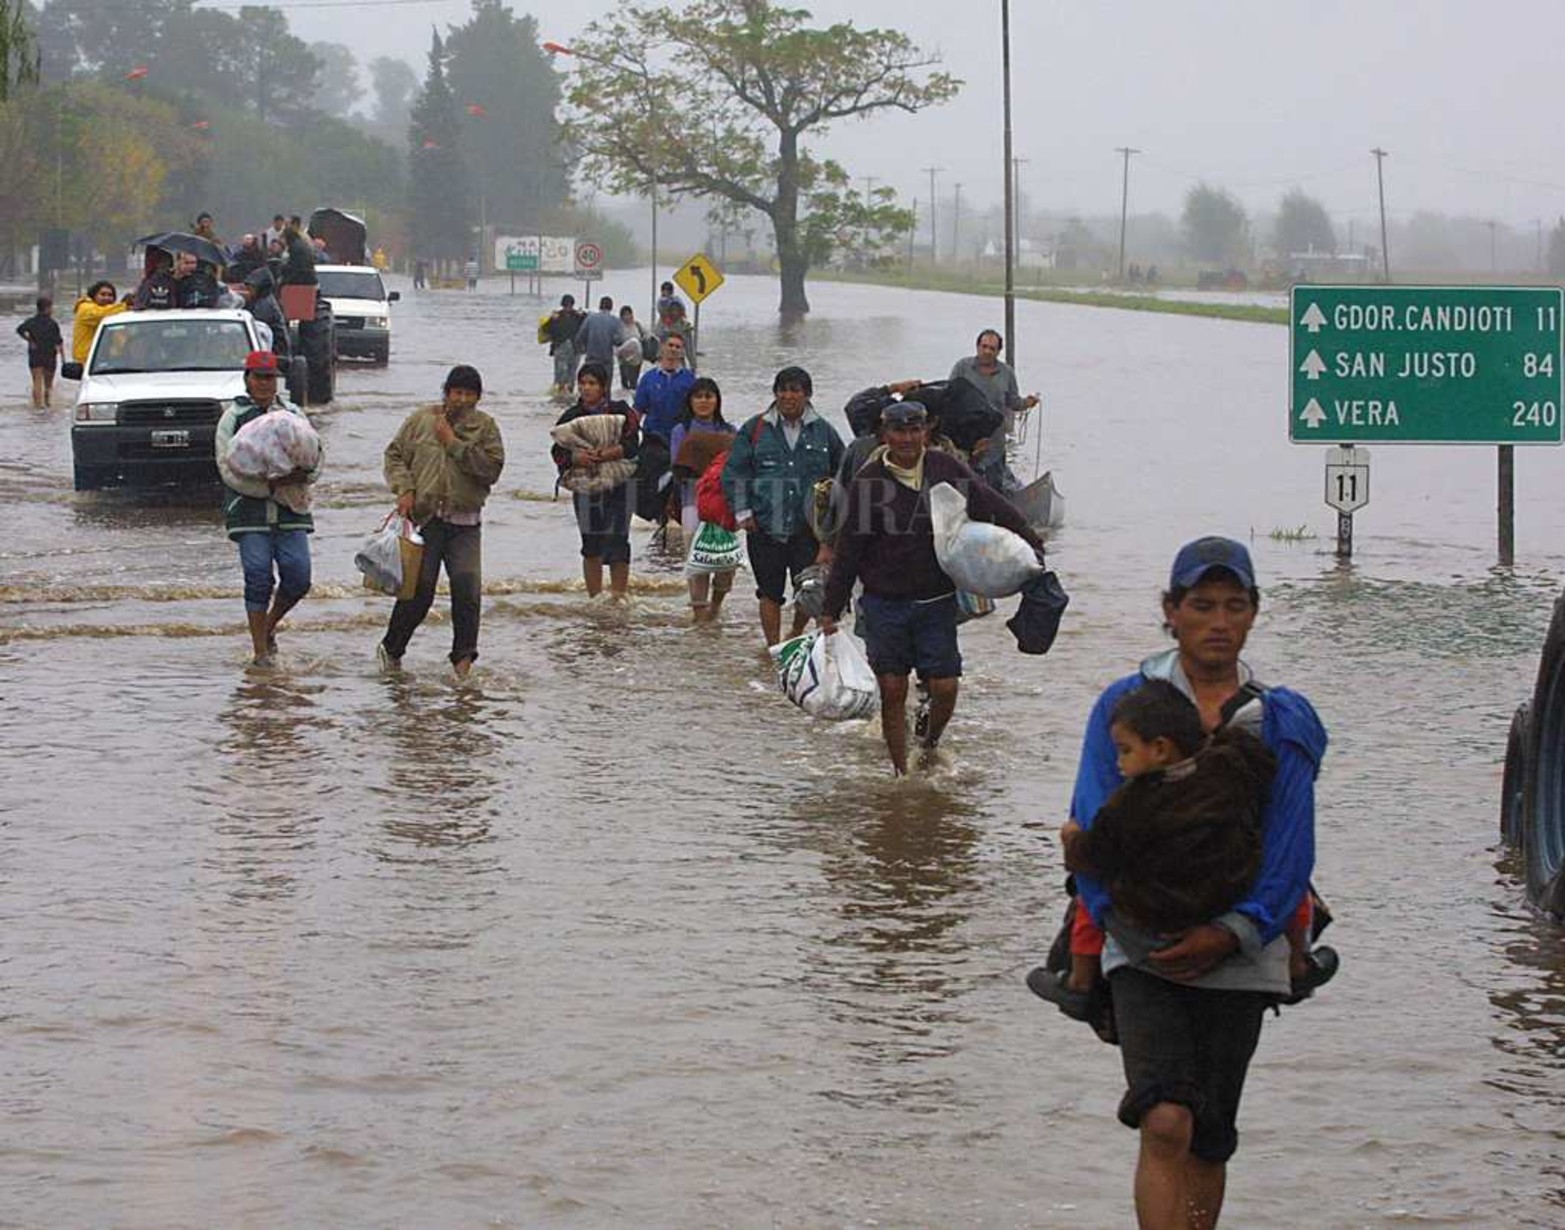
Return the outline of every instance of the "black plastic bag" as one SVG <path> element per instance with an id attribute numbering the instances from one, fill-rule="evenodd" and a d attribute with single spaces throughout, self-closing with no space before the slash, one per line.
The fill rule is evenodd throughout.
<path id="1" fill-rule="evenodd" d="M 1070 600 L 1054 572 L 1050 569 L 1029 583 L 1021 590 L 1021 602 L 1016 613 L 1006 624 L 1016 637 L 1019 651 L 1025 654 L 1041 655 L 1047 653 L 1055 639 L 1062 616 Z"/>
<path id="2" fill-rule="evenodd" d="M 982 390 L 964 378 L 958 377 L 945 383 L 942 389 L 930 391 L 932 396 L 938 395 L 938 405 L 929 407 L 930 412 L 939 416 L 941 433 L 948 437 L 960 449 L 969 452 L 982 440 L 992 437 L 1004 423 L 1004 416 L 989 403 Z M 925 390 L 920 389 L 910 396 L 922 400 Z"/>

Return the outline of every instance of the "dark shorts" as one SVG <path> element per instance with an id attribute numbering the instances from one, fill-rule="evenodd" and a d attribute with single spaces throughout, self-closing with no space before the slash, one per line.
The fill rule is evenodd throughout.
<path id="1" fill-rule="evenodd" d="M 1211 1163 L 1225 1163 L 1238 1148 L 1237 1113 L 1248 1067 L 1258 1041 L 1264 1009 L 1274 998 L 1263 992 L 1201 989 L 1177 984 L 1135 969 L 1121 968 L 1110 974 L 1115 1018 L 1127 1084 L 1117 1115 L 1126 1126 L 1138 1129 L 1143 1115 L 1160 1102 L 1186 1106 L 1195 1118 L 1191 1154 Z"/>
<path id="2" fill-rule="evenodd" d="M 582 543 L 581 554 L 583 558 L 599 558 L 609 564 L 628 563 L 631 557 L 629 535 L 631 515 L 630 500 L 633 483 L 627 482 L 607 492 L 574 495 L 573 500 Z"/>
<path id="3" fill-rule="evenodd" d="M 957 603 L 954 593 L 935 600 L 920 602 L 880 598 L 866 592 L 860 599 L 861 623 L 869 662 L 876 674 L 905 675 L 914 670 L 924 679 L 957 678 L 963 673 L 957 634 Z"/>
<path id="4" fill-rule="evenodd" d="M 806 525 L 801 527 L 784 543 L 759 530 L 746 534 L 748 559 L 756 580 L 756 596 L 782 605 L 786 599 L 786 586 L 790 575 L 796 583 L 800 573 L 814 563 L 819 550 L 819 544 L 810 528 Z"/>
<path id="5" fill-rule="evenodd" d="M 41 370 L 52 377 L 56 370 L 56 359 L 54 355 L 34 355 L 30 353 L 28 359 L 28 366 L 30 370 Z"/>

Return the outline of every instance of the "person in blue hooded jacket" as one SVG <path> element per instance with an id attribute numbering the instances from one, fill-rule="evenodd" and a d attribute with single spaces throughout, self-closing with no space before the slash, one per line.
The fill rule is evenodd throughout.
<path id="1" fill-rule="evenodd" d="M 1247 896 L 1222 915 L 1173 937 L 1140 934 L 1115 917 L 1113 899 L 1102 883 L 1085 874 L 1077 877 L 1080 902 L 1108 936 L 1102 956 L 1128 1085 L 1117 1116 L 1142 1137 L 1134 1187 L 1138 1224 L 1145 1228 L 1216 1226 L 1221 1208 L 1228 1160 L 1237 1149 L 1237 1113 L 1246 1073 L 1259 1038 L 1264 1009 L 1290 992 L 1290 945 L 1284 930 L 1308 893 L 1314 860 L 1314 784 L 1326 749 L 1327 733 L 1309 701 L 1295 690 L 1261 685 L 1240 657 L 1260 604 L 1248 548 L 1231 539 L 1206 536 L 1179 549 L 1162 602 L 1164 620 L 1176 643 L 1103 691 L 1090 713 L 1071 806 L 1072 820 L 1088 831 L 1101 805 L 1122 783 L 1109 721 L 1117 700 L 1149 679 L 1167 679 L 1195 704 L 1208 731 L 1231 724 L 1257 734 L 1277 759 L 1277 771 L 1262 811 L 1262 865 Z"/>

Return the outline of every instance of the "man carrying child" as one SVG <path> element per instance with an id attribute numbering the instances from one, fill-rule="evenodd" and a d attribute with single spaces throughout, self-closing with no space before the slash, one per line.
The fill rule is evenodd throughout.
<path id="1" fill-rule="evenodd" d="M 1140 1148 L 1133 1196 L 1142 1230 L 1209 1230 L 1218 1223 L 1228 1162 L 1239 1142 L 1235 1123 L 1247 1069 L 1257 1044 L 1265 1007 L 1325 978 L 1307 954 L 1290 945 L 1289 924 L 1299 931 L 1314 861 L 1314 782 L 1326 747 L 1327 735 L 1309 702 L 1293 690 L 1260 686 L 1239 657 L 1260 606 L 1249 551 L 1236 540 L 1208 537 L 1185 545 L 1176 556 L 1161 610 L 1176 647 L 1147 660 L 1100 695 L 1090 715 L 1064 840 L 1079 873 L 1078 924 L 1071 939 L 1074 987 L 1045 983 L 1044 970 L 1029 975 L 1029 986 L 1066 1008 L 1061 990 L 1080 990 L 1079 981 L 1095 974 L 1099 945 L 1128 1086 L 1118 1118 L 1139 1131 Z M 1202 731 L 1247 731 L 1268 756 L 1234 733 L 1218 740 L 1233 752 L 1226 771 L 1215 766 L 1200 770 L 1228 779 L 1231 797 L 1258 801 L 1258 858 L 1246 855 L 1246 816 L 1228 816 L 1229 857 L 1239 863 L 1224 884 L 1188 885 L 1182 895 L 1176 868 L 1123 857 L 1125 843 L 1095 838 L 1094 828 L 1149 814 L 1136 809 L 1132 786 L 1142 793 L 1175 785 L 1130 782 L 1156 770 L 1165 779 L 1190 758 L 1192 738 L 1170 737 L 1137 719 L 1125 698 L 1156 680 L 1166 681 L 1193 705 Z M 1183 915 L 1171 920 L 1135 877 L 1160 875 Z M 1146 835 L 1149 841 L 1186 831 L 1175 816 Z M 1108 884 L 1086 869 L 1110 871 Z"/>

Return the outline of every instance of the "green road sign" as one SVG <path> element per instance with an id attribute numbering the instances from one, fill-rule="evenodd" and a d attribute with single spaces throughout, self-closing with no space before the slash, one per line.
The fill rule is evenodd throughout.
<path id="1" fill-rule="evenodd" d="M 1416 443 L 1561 444 L 1565 394 L 1565 293 L 1560 288 L 1471 286 L 1463 287 L 1322 286 L 1298 285 L 1292 290 L 1289 437 L 1293 443 L 1330 445 L 1355 442 Z"/>

